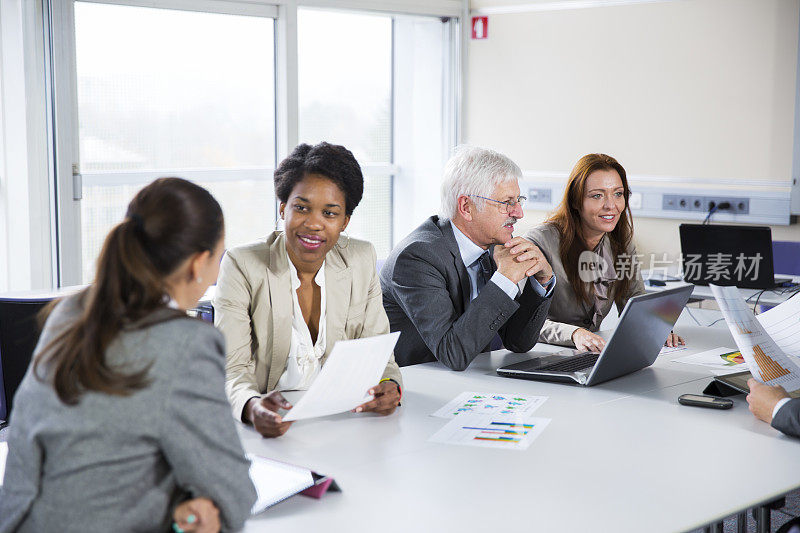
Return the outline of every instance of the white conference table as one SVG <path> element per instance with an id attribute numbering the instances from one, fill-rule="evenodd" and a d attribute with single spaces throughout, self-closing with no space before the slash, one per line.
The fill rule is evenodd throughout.
<path id="1" fill-rule="evenodd" d="M 244 531 L 473 531 L 506 528 L 528 531 L 678 532 L 699 528 L 771 500 L 800 487 L 800 441 L 786 437 L 751 415 L 743 396 L 734 397 L 734 409 L 724 411 L 682 406 L 675 401 L 681 393 L 701 393 L 712 375 L 702 367 L 670 362 L 675 358 L 718 346 L 735 346 L 726 328 L 676 327 L 689 343 L 689 349 L 660 356 L 654 366 L 591 388 L 497 377 L 496 368 L 528 357 L 503 351 L 480 355 L 465 372 L 452 372 L 437 362 L 403 368 L 404 389 L 403 406 L 389 417 L 349 413 L 295 423 L 284 437 L 263 440 L 251 427 L 239 426 L 246 451 L 305 466 L 336 478 L 344 492 L 328 494 L 319 500 L 296 496 L 249 520 Z M 498 392 L 550 396 L 534 415 L 553 419 L 540 437 L 525 451 L 499 450 L 432 443 L 427 439 L 447 422 L 429 415 L 463 391 Z M 536 350 L 551 351 L 560 348 L 537 344 Z"/>

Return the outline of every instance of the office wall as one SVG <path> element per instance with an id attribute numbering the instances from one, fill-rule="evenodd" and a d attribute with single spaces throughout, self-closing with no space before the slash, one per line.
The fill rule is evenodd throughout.
<path id="1" fill-rule="evenodd" d="M 505 7 L 524 4 L 532 8 L 525 12 L 489 14 L 488 39 L 469 41 L 465 110 L 465 141 L 492 147 L 509 155 L 527 172 L 568 172 L 582 154 L 599 151 L 617 156 L 630 175 L 688 178 L 709 186 L 720 180 L 739 180 L 743 184 L 791 181 L 795 139 L 794 124 L 797 83 L 800 0 L 678 0 L 568 10 L 570 2 L 523 2 L 511 0 L 471 0 L 472 10 L 514 11 Z M 636 219 L 636 241 L 640 252 L 678 255 L 678 220 Z M 773 227 L 774 239 L 800 240 L 799 225 Z M 520 229 L 541 221 L 546 213 L 530 211 Z M 554 7 L 559 9 L 538 10 L 536 5 Z"/>

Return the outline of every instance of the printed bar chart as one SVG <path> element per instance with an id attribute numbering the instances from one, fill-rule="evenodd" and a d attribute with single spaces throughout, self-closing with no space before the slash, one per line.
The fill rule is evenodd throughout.
<path id="1" fill-rule="evenodd" d="M 511 436 L 522 436 L 527 435 L 528 431 L 534 428 L 534 424 L 509 423 L 492 421 L 485 427 L 462 426 L 461 430 L 471 430 L 480 432 L 472 438 L 475 440 L 513 442 L 519 442 L 520 438 L 515 438 Z M 509 429 L 511 428 L 519 428 L 519 430 Z"/>
<path id="2" fill-rule="evenodd" d="M 756 317 L 739 292 L 738 288 L 717 286 L 712 284 L 711 289 L 733 337 L 752 375 L 757 379 L 770 385 L 779 385 L 784 387 L 789 393 L 800 389 L 800 366 L 796 360 L 789 357 Z"/>
<path id="3" fill-rule="evenodd" d="M 523 396 L 510 394 L 496 393 L 463 392 L 431 415 L 436 417 L 449 418 L 470 413 L 478 414 L 511 415 L 528 416 L 541 406 L 547 398 L 543 396 Z"/>
<path id="4" fill-rule="evenodd" d="M 428 440 L 440 443 L 484 447 L 498 449 L 506 449 L 525 450 L 539 436 L 551 419 L 501 415 L 489 415 L 470 413 L 461 413 L 451 420 Z"/>
<path id="5" fill-rule="evenodd" d="M 757 363 L 765 380 L 768 381 L 790 374 L 790 371 L 782 367 L 765 353 L 761 347 L 757 344 L 753 346 L 754 356 Z"/>

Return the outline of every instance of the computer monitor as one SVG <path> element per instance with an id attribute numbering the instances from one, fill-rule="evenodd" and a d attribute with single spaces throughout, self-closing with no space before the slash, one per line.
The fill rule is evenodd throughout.
<path id="1" fill-rule="evenodd" d="M 685 281 L 697 285 L 707 285 L 711 283 L 718 285 L 737 286 L 742 288 L 769 289 L 776 287 L 778 283 L 774 277 L 771 230 L 768 226 L 748 226 L 681 224 L 679 228 L 682 256 L 682 264 Z"/>

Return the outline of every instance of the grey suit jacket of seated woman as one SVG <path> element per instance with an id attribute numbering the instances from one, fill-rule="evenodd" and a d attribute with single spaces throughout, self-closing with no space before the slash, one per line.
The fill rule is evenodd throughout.
<path id="1" fill-rule="evenodd" d="M 602 302 L 598 311 L 598 317 L 594 317 L 594 305 L 580 302 L 573 290 L 559 253 L 559 248 L 561 240 L 558 228 L 553 223 L 545 223 L 530 230 L 525 236 L 540 248 L 553 269 L 558 280 L 553 294 L 548 316 L 541 330 L 539 340 L 546 343 L 573 346 L 572 336 L 575 330 L 581 327 L 593 332 L 598 330 L 603 317 L 607 316 L 614 302 L 615 292 L 613 285 L 608 295 L 608 299 Z M 629 286 L 629 290 L 618 310 L 620 313 L 630 297 L 646 293 L 640 271 L 637 268 L 634 282 Z M 613 258 L 610 241 L 606 238 L 601 244 L 603 257 Z M 632 246 L 628 253 L 633 257 L 637 253 Z"/>
<path id="2" fill-rule="evenodd" d="M 116 396 L 95 392 L 85 392 L 76 406 L 62 404 L 51 385 L 35 378 L 30 367 L 15 397 L 15 408 L 11 415 L 7 466 L 0 498 L 0 532 L 168 531 L 175 505 L 188 497 L 206 496 L 217 504 L 224 530 L 241 529 L 256 498 L 248 473 L 249 466 L 233 423 L 224 390 L 224 338 L 214 327 L 197 319 L 179 317 L 142 328 L 122 331 L 106 351 L 107 362 L 137 370 L 150 362 L 149 386 L 128 396 Z M 82 312 L 78 294 L 60 303 L 49 317 L 37 348 L 37 353 Z M 167 309 L 157 312 L 176 314 Z"/>

